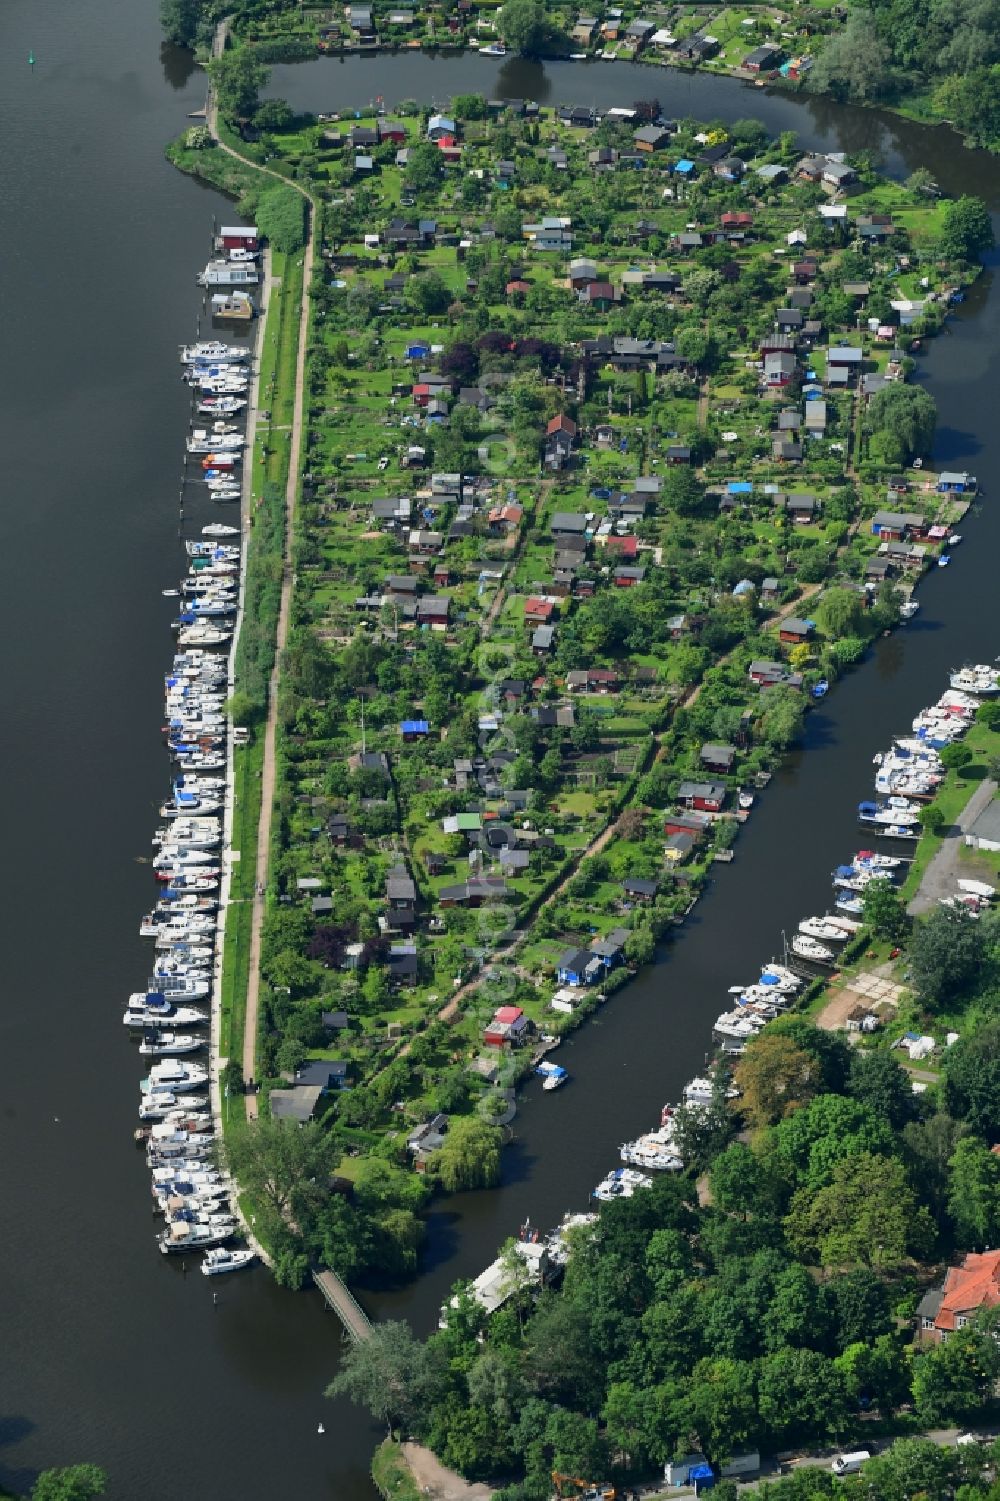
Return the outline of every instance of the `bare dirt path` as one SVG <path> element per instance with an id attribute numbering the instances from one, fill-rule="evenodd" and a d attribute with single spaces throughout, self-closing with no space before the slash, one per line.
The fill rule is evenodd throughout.
<path id="1" fill-rule="evenodd" d="M 493 1494 L 492 1488 L 482 1483 L 471 1484 L 444 1466 L 430 1450 L 413 1442 L 404 1442 L 401 1447 L 406 1462 L 421 1493 L 435 1501 L 489 1501 Z"/>

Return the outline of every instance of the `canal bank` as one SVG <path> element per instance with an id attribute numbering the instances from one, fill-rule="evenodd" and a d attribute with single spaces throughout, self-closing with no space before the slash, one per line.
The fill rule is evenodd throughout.
<path id="1" fill-rule="evenodd" d="M 56 3 L 40 46 L 38 13 L 19 0 L 7 14 L 6 98 L 12 115 L 2 175 L 10 222 L 19 226 L 6 285 L 8 494 L 0 565 L 10 653 L 5 768 L 10 808 L 3 892 L 9 944 L 1 1039 L 9 1059 L 2 1160 L 9 1233 L 2 1249 L 5 1302 L 2 1480 L 23 1491 L 36 1467 L 92 1457 L 112 1472 L 112 1497 L 173 1498 L 179 1487 L 224 1498 L 278 1495 L 368 1501 L 373 1434 L 350 1407 L 325 1403 L 320 1393 L 335 1371 L 340 1332 L 315 1295 L 284 1294 L 262 1270 L 225 1286 L 214 1309 L 209 1286 L 156 1256 L 143 1165 L 128 1143 L 135 1123 L 134 1059 L 108 1042 L 108 1024 L 144 960 L 134 921 L 151 889 L 146 867 L 151 809 L 164 793 L 163 759 L 154 734 L 169 607 L 154 600 L 176 574 L 178 452 L 188 404 L 176 376 L 176 345 L 191 332 L 192 272 L 222 201 L 162 163 L 162 147 L 203 99 L 203 80 L 160 46 L 153 11 L 124 15 L 102 0 L 84 16 Z M 975 467 L 986 490 L 981 513 L 966 524 L 969 545 L 950 570 L 925 580 L 919 620 L 884 642 L 809 720 L 806 751 L 774 779 L 738 849 L 674 949 L 566 1047 L 575 1084 L 551 1097 L 530 1086 L 501 1190 L 441 1202 L 433 1214 L 426 1276 L 412 1288 L 363 1300 L 375 1316 L 405 1316 L 426 1331 L 452 1279 L 479 1271 L 528 1213 L 544 1224 L 580 1205 L 623 1141 L 700 1065 L 722 993 L 777 948 L 779 929 L 825 896 L 829 870 L 854 837 L 853 809 L 874 753 L 923 702 L 936 673 L 989 650 L 983 616 L 1000 524 L 990 510 L 1000 475 L 990 450 L 1000 302 L 985 278 L 926 359 L 927 380 L 941 411 L 937 462 Z M 705 115 L 759 115 L 772 129 L 797 128 L 804 146 L 881 147 L 893 172 L 926 163 L 950 192 L 977 191 L 1000 203 L 1000 163 L 960 148 L 951 136 L 818 101 L 775 99 L 718 80 L 687 104 L 665 86 L 701 82 L 655 76 L 668 107 Z M 318 108 L 342 107 L 394 89 L 363 64 L 325 64 Z M 437 68 L 437 84 L 400 72 L 398 96 L 493 87 L 468 76 L 469 60 L 398 59 Z M 612 87 L 615 68 L 556 66 L 549 97 L 586 98 Z M 72 217 L 78 276 L 70 282 L 55 214 Z M 649 94 L 626 69 L 615 103 Z M 40 61 L 33 76 L 22 60 L 33 45 Z M 178 1471 L 176 1438 L 191 1459 Z"/>

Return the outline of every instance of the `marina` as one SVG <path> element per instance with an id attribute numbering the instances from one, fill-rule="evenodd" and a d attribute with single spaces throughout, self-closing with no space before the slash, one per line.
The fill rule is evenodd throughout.
<path id="1" fill-rule="evenodd" d="M 865 848 L 832 872 L 834 910 L 801 918 L 790 940 L 782 933 L 783 961 L 765 964 L 756 983 L 728 988 L 733 1005 L 716 1018 L 712 1030 L 713 1073 L 690 1080 L 682 1089 L 681 1105 L 664 1104 L 658 1127 L 622 1144 L 619 1155 L 627 1170 L 614 1169 L 593 1188 L 591 1197 L 602 1203 L 652 1185 L 649 1171 L 683 1171 L 685 1164 L 678 1130 L 686 1111 L 690 1116 L 737 1097 L 728 1067 L 771 1022 L 793 1007 L 800 992 L 820 975 L 832 976 L 845 944 L 862 930 L 865 892 L 877 885 L 892 886 L 907 871 L 906 857 Z M 992 696 L 996 672 L 985 665 L 951 671 L 949 691 L 912 721 L 917 740 L 896 739 L 890 751 L 873 756 L 877 782 L 895 755 L 908 763 L 918 755 L 933 772 L 937 784 L 944 776 L 934 738 L 941 716 L 949 722 L 948 744 L 957 743 L 969 730 L 978 707 Z M 920 838 L 920 804 L 895 794 L 884 804 L 864 802 L 859 805 L 859 818 L 878 839 Z M 956 879 L 954 892 L 940 899 L 943 906 L 960 906 L 975 916 L 988 909 L 997 895 L 994 886 L 974 879 Z M 979 694 L 968 691 L 972 679 L 980 684 Z M 956 677 L 966 684 L 960 694 L 955 691 Z M 878 1022 L 870 1015 L 867 1030 Z"/>
<path id="2" fill-rule="evenodd" d="M 218 1120 L 205 1095 L 215 1082 L 206 1061 L 188 1056 L 206 1052 L 215 1008 L 218 952 L 226 912 L 224 821 L 233 800 L 230 751 L 233 734 L 224 706 L 232 688 L 236 627 L 208 622 L 237 614 L 242 575 L 241 527 L 225 523 L 205 523 L 199 536 L 184 539 L 187 570 L 178 587 L 161 593 L 184 600 L 180 617 L 172 623 L 179 639 L 163 684 L 165 720 L 161 729 L 173 767 L 169 794 L 158 810 L 165 822 L 152 834 L 152 872 L 161 889 L 156 905 L 139 922 L 139 937 L 153 941 L 154 959 L 145 990 L 131 994 L 123 1018 L 150 1070 L 140 1082 L 138 1144 L 144 1146 L 156 1210 L 165 1220 L 156 1242 L 163 1256 L 205 1255 L 200 1270 L 213 1278 L 248 1267 L 257 1259 L 254 1247 L 232 1244 L 241 1227 L 232 1184 L 220 1173 L 202 1171 L 216 1157 Z M 249 391 L 254 350 L 214 339 L 180 346 L 179 357 L 193 406 L 185 454 L 201 466 L 211 499 L 244 500 L 243 485 L 222 481 L 220 473 L 238 464 L 247 441 L 245 395 L 208 397 L 211 427 L 197 427 L 207 383 L 245 394 Z M 224 258 L 212 264 L 221 282 L 223 268 L 238 270 L 240 279 L 257 279 L 257 233 L 250 226 L 224 230 L 214 243 Z M 218 315 L 217 295 L 210 302 L 213 319 Z"/>

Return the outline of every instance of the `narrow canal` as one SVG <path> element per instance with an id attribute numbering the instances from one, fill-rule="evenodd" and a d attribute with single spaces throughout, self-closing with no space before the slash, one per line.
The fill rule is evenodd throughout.
<path id="1" fill-rule="evenodd" d="M 143 1159 L 131 1148 L 137 1068 L 118 1021 L 126 994 L 142 982 L 149 957 L 136 923 L 153 889 L 145 859 L 167 768 L 157 738 L 170 606 L 158 596 L 178 575 L 177 499 L 186 411 L 175 346 L 194 332 L 196 271 L 223 200 L 172 172 L 161 149 L 203 99 L 203 82 L 179 54 L 161 51 L 153 3 L 7 0 L 0 71 L 0 199 L 5 207 L 1 429 L 6 478 L 0 515 L 0 620 L 6 645 L 3 765 L 5 816 L 0 892 L 4 940 L 0 1041 L 6 1071 L 0 1110 L 0 1309 L 0 1483 L 26 1491 L 37 1468 L 89 1458 L 109 1468 L 114 1500 L 173 1501 L 179 1494 L 243 1501 L 288 1494 L 304 1501 L 369 1501 L 368 1459 L 375 1436 L 350 1408 L 331 1409 L 320 1394 L 336 1367 L 340 1332 L 314 1296 L 282 1294 L 261 1271 L 223 1285 L 215 1308 L 209 1284 L 157 1255 Z M 990 611 L 999 534 L 1000 462 L 990 449 L 1000 298 L 985 279 L 925 359 L 925 377 L 941 408 L 938 458 L 977 470 L 987 497 L 949 571 L 927 578 L 919 620 L 885 642 L 810 720 L 807 744 L 761 802 L 737 849 L 678 943 L 566 1047 L 574 1084 L 551 1098 L 529 1089 L 501 1190 L 450 1201 L 434 1215 L 427 1273 L 413 1288 L 368 1302 L 375 1316 L 404 1316 L 426 1330 L 453 1278 L 474 1274 L 527 1214 L 542 1225 L 585 1203 L 590 1186 L 614 1163 L 620 1141 L 649 1123 L 702 1061 L 710 1024 L 728 988 L 776 950 L 780 929 L 827 900 L 829 868 L 854 845 L 853 805 L 869 786 L 872 754 L 938 689 L 950 664 L 997 653 Z M 549 67 L 400 55 L 345 67 L 329 61 L 275 70 L 272 91 L 314 111 L 470 90 L 608 105 L 657 94 L 671 112 L 732 119 L 753 114 L 814 147 L 877 150 L 895 174 L 926 164 L 950 192 L 977 191 L 1000 208 L 1000 163 L 962 150 L 951 135 L 820 102 L 768 97 L 729 82 L 605 65 Z"/>

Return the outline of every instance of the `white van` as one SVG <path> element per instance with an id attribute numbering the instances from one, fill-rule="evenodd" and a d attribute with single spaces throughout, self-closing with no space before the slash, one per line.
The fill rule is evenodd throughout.
<path id="1" fill-rule="evenodd" d="M 839 1455 L 831 1462 L 831 1469 L 836 1476 L 842 1476 L 859 1472 L 864 1464 L 872 1457 L 869 1451 L 861 1450 Z"/>

